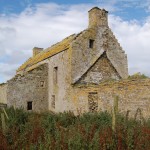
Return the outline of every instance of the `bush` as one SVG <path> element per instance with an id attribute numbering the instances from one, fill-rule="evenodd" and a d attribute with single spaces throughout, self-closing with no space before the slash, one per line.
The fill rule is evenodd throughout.
<path id="1" fill-rule="evenodd" d="M 139 71 L 138 73 L 136 73 L 128 77 L 128 79 L 144 79 L 149 78 L 149 77 L 145 75 L 140 73 Z"/>

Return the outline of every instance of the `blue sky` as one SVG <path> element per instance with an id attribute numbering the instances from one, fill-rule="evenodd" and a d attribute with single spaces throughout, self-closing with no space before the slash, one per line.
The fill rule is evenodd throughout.
<path id="1" fill-rule="evenodd" d="M 115 14 L 118 15 L 127 20 L 132 19 L 143 19 L 147 16 L 148 16 L 150 12 L 149 7 L 150 1 L 148 0 L 109 0 L 68 0 L 70 1 L 66 0 L 0 0 L 0 13 L 3 13 L 8 15 L 14 13 L 18 14 L 19 13 L 20 13 L 25 9 L 28 7 L 33 7 L 37 4 L 48 3 L 56 3 L 61 5 L 65 5 L 82 4 L 91 4 L 96 6 L 99 5 L 108 5 L 112 6 L 114 10 L 110 10 Z"/>
<path id="2" fill-rule="evenodd" d="M 70 34 L 77 33 L 87 28 L 88 24 L 88 10 L 95 6 L 102 8 L 104 8 L 109 11 L 109 25 L 124 49 L 128 56 L 129 66 L 129 73 L 132 74 L 136 72 L 140 72 L 150 76 L 150 72 L 148 69 L 150 66 L 150 46 L 149 42 L 150 36 L 150 0 L 83 0 L 54 0 L 0 0 L 0 82 L 4 82 L 6 81 L 15 75 L 15 70 L 27 59 L 32 56 L 32 49 L 34 46 L 46 48 L 53 44 L 70 35 Z"/>

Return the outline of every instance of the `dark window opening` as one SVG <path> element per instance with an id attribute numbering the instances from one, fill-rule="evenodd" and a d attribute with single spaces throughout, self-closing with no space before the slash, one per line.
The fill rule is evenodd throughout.
<path id="1" fill-rule="evenodd" d="M 54 72 L 53 76 L 54 84 L 57 84 L 58 80 L 58 67 L 54 67 Z"/>
<path id="2" fill-rule="evenodd" d="M 27 110 L 32 110 L 32 101 L 28 102 L 27 103 Z"/>
<path id="3" fill-rule="evenodd" d="M 94 40 L 90 39 L 89 42 L 89 48 L 93 48 L 94 46 Z"/>

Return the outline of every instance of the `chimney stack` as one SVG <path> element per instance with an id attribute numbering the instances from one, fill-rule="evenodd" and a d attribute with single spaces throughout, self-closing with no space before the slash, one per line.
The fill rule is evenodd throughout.
<path id="1" fill-rule="evenodd" d="M 106 9 L 101 9 L 97 7 L 95 7 L 88 11 L 89 13 L 89 28 L 94 27 L 104 26 L 108 26 L 108 11 L 104 10 Z"/>
<path id="2" fill-rule="evenodd" d="M 34 47 L 33 50 L 33 57 L 40 53 L 43 49 L 43 48 Z"/>

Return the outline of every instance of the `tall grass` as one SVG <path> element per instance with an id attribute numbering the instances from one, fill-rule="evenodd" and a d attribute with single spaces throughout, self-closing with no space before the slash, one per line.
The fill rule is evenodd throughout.
<path id="1" fill-rule="evenodd" d="M 5 134 L 2 131 L 2 127 L 0 123 L 0 150 L 14 149 L 12 150 L 28 149 L 55 150 L 59 149 L 64 150 L 110 150 L 143 150 L 150 150 L 150 120 L 145 121 L 144 124 L 139 121 L 135 121 L 135 119 L 128 119 L 120 115 L 118 115 L 116 126 L 116 131 L 114 136 L 112 129 L 112 118 L 110 114 L 106 112 L 92 113 L 87 113 L 80 116 L 75 116 L 72 112 L 58 113 L 60 114 L 44 113 L 40 114 L 24 112 L 22 109 L 16 109 L 10 108 L 6 110 L 6 111 L 10 119 L 6 121 L 7 128 Z"/>

